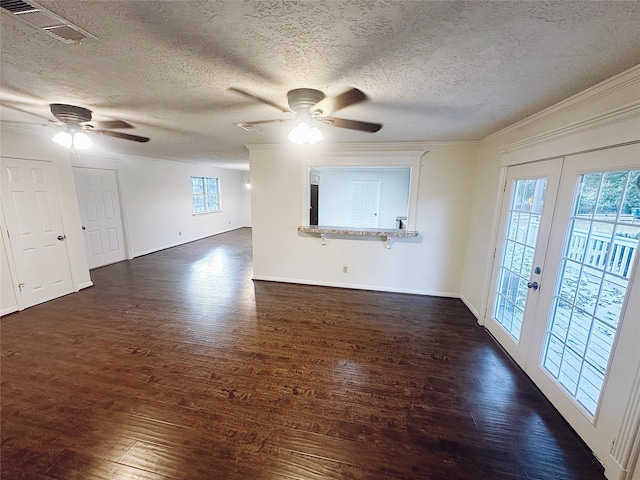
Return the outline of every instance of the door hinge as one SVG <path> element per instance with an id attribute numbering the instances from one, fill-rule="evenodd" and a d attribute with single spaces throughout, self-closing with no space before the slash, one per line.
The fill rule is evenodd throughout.
<path id="1" fill-rule="evenodd" d="M 7 231 L 7 235 L 10 240 L 10 233 L 8 229 Z"/>
<path id="2" fill-rule="evenodd" d="M 507 185 L 507 181 L 505 180 L 503 187 L 503 192 L 506 192 Z"/>

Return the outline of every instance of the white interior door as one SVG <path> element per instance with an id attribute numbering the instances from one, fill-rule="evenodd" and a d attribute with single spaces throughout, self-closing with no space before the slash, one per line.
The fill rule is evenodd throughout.
<path id="1" fill-rule="evenodd" d="M 117 179 L 115 170 L 74 167 L 73 170 L 84 236 L 89 268 L 91 269 L 125 260 L 127 256 L 125 245 Z"/>
<path id="2" fill-rule="evenodd" d="M 380 191 L 381 180 L 351 180 L 352 204 L 352 222 L 351 226 L 356 227 L 373 228 L 377 228 L 379 223 Z"/>
<path id="3" fill-rule="evenodd" d="M 49 162 L 32 161 L 3 158 L 1 167 L 2 185 L 2 204 L 18 283 L 17 295 L 21 298 L 22 308 L 26 308 L 73 292 L 69 260 L 66 245 L 53 169 Z"/>
<path id="4" fill-rule="evenodd" d="M 637 262 L 640 233 L 640 145 L 634 145 L 567 157 L 565 163 L 549 245 L 546 283 L 541 290 L 536 324 L 529 340 L 531 351 L 524 369 L 601 460 L 608 454 L 620 427 L 620 418 L 629 397 L 632 382 L 626 377 L 640 366 L 640 296 L 637 288 L 631 293 L 638 268 Z"/>
<path id="5" fill-rule="evenodd" d="M 487 310 L 486 326 L 512 357 L 524 368 L 529 345 L 526 339 L 535 320 L 535 315 L 539 294 L 538 285 L 542 283 L 544 263 L 562 165 L 562 159 L 557 159 L 510 167 L 507 171 L 504 195 L 501 210 L 501 224 L 498 232 L 491 288 L 492 298 Z"/>

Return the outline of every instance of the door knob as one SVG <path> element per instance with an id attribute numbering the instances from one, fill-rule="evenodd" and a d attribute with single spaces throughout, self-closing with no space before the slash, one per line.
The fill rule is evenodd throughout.
<path id="1" fill-rule="evenodd" d="M 538 282 L 528 282 L 527 287 L 531 289 L 536 290 L 540 287 L 539 286 Z"/>
<path id="2" fill-rule="evenodd" d="M 60 241 L 62 241 L 66 239 L 66 235 L 58 235 L 57 238 Z"/>

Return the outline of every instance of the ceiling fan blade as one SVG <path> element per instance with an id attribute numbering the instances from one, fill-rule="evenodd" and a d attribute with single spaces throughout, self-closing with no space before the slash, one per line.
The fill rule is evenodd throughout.
<path id="1" fill-rule="evenodd" d="M 292 119 L 268 119 L 270 120 L 251 121 L 247 122 L 243 122 L 243 123 L 252 125 L 270 123 L 281 123 L 290 121 Z"/>
<path id="2" fill-rule="evenodd" d="M 251 99 L 270 106 L 279 110 L 285 113 L 290 113 L 290 110 L 283 107 L 269 100 L 255 95 L 240 89 L 231 87 L 226 90 L 233 92 L 238 93 L 247 97 Z"/>
<path id="3" fill-rule="evenodd" d="M 382 124 L 374 123 L 352 120 L 330 117 L 323 117 L 317 119 L 331 126 L 350 129 L 372 133 L 374 133 L 378 131 L 382 128 Z"/>
<path id="4" fill-rule="evenodd" d="M 92 128 L 103 129 L 125 129 L 134 128 L 134 126 L 125 121 L 119 120 L 109 120 L 105 121 L 91 121 L 90 125 Z"/>
<path id="5" fill-rule="evenodd" d="M 42 126 L 44 127 L 57 125 L 61 125 L 61 124 L 52 120 L 49 120 L 49 123 L 41 123 L 22 121 L 17 121 L 0 119 L 0 123 L 12 124 L 19 125 L 25 125 Z"/>
<path id="6" fill-rule="evenodd" d="M 0 107 L 4 107 L 12 109 L 19 112 L 38 117 L 42 118 L 47 121 L 52 122 L 49 117 L 46 117 L 42 115 L 35 113 L 32 112 L 14 105 L 4 102 L 0 102 Z"/>
<path id="7" fill-rule="evenodd" d="M 337 96 L 331 97 L 326 97 L 311 107 L 310 110 L 313 115 L 317 115 L 323 117 L 353 104 L 361 102 L 367 99 L 367 96 L 363 92 L 356 88 L 352 88 Z"/>
<path id="8" fill-rule="evenodd" d="M 90 132 L 104 135 L 122 139 L 129 140 L 142 143 L 147 142 L 150 140 L 148 137 L 144 137 L 140 136 L 127 134 L 108 130 L 101 130 L 89 129 Z"/>

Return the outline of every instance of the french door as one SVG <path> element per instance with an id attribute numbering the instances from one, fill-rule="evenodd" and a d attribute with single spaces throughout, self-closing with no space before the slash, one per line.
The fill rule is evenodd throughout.
<path id="1" fill-rule="evenodd" d="M 502 228 L 498 237 L 492 288 L 493 301 L 488 310 L 487 327 L 601 460 L 607 456 L 620 426 L 620 415 L 630 395 L 631 385 L 624 370 L 634 372 L 640 365 L 640 314 L 638 306 L 638 287 L 634 288 L 640 235 L 640 146 L 633 145 L 566 157 L 562 159 L 509 168 L 502 217 Z M 527 197 L 533 187 L 527 185 L 542 178 L 547 180 L 541 207 L 536 208 L 537 194 Z M 539 219 L 537 239 L 529 235 Z M 531 175 L 527 168 L 540 169 L 539 176 Z M 560 168 L 563 174 L 560 182 L 553 181 Z M 518 197 L 519 188 L 525 188 L 525 196 Z"/>
<path id="2" fill-rule="evenodd" d="M 546 161 L 510 167 L 507 174 L 501 213 L 501 221 L 495 253 L 493 280 L 491 290 L 494 294 L 493 301 L 488 308 L 486 326 L 492 334 L 520 365 L 524 364 L 530 344 L 525 340 L 530 336 L 539 295 L 539 286 L 543 284 L 543 268 L 562 166 L 562 158 Z"/>

